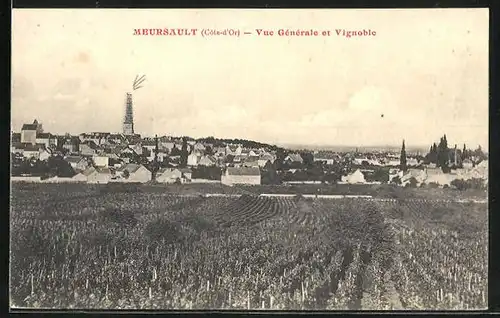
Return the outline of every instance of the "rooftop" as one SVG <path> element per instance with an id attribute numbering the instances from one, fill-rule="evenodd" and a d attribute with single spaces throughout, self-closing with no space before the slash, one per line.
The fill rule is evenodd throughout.
<path id="1" fill-rule="evenodd" d="M 227 173 L 230 175 L 250 176 L 260 176 L 260 169 L 257 167 L 238 167 L 240 168 L 232 167 L 228 167 L 227 169 Z"/>
<path id="2" fill-rule="evenodd" d="M 36 131 L 38 127 L 38 125 L 34 124 L 25 124 L 22 126 L 22 130 L 25 131 Z"/>
<path id="3" fill-rule="evenodd" d="M 64 160 L 70 163 L 76 163 L 80 162 L 83 158 L 80 156 L 67 156 Z"/>

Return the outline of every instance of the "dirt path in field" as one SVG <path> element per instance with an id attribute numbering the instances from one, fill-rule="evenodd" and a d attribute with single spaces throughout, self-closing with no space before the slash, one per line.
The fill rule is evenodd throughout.
<path id="1" fill-rule="evenodd" d="M 405 309 L 400 299 L 400 296 L 396 289 L 390 272 L 386 272 L 383 278 L 383 283 L 382 290 L 381 299 L 373 299 L 371 294 L 365 291 L 368 284 L 371 284 L 371 282 L 365 282 L 365 289 L 361 293 L 361 298 L 359 303 L 359 307 L 352 308 L 352 309 L 369 310 L 371 311 L 376 310 L 403 310 Z M 366 276 L 364 276 L 365 279 L 370 279 Z"/>
<path id="2" fill-rule="evenodd" d="M 352 310 L 361 310 L 367 307 L 371 301 L 370 296 L 365 293 L 366 285 L 370 284 L 366 280 L 367 277 L 366 272 L 367 269 L 372 260 L 372 253 L 361 249 L 360 253 L 360 257 L 361 263 L 357 272 L 355 282 L 355 289 L 350 301 L 349 308 Z M 375 309 L 372 303 L 371 310 Z"/>
<path id="3" fill-rule="evenodd" d="M 364 310 L 369 311 L 378 310 L 381 308 L 377 308 L 377 306 L 375 302 L 372 298 L 370 294 L 366 292 L 363 292 L 360 306 L 360 310 Z"/>
<path id="4" fill-rule="evenodd" d="M 389 304 L 391 310 L 404 310 L 404 307 L 401 302 L 399 293 L 397 291 L 394 285 L 394 283 L 390 272 L 386 272 L 384 276 L 384 288 L 386 292 L 385 297 Z"/>
<path id="5" fill-rule="evenodd" d="M 343 258 L 340 270 L 337 275 L 331 283 L 332 288 L 332 292 L 334 295 L 337 291 L 339 286 L 339 282 L 344 280 L 346 275 L 346 273 L 354 257 L 353 252 L 354 252 L 352 248 L 348 247 L 343 253 Z"/>

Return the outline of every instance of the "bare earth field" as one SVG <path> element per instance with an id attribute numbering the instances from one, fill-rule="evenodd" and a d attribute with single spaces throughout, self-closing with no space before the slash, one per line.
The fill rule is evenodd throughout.
<path id="1" fill-rule="evenodd" d="M 485 309 L 487 305 L 487 267 L 488 215 L 487 204 L 448 201 L 460 198 L 486 198 L 486 193 L 457 191 L 449 189 L 408 189 L 374 186 L 359 188 L 352 186 L 282 186 L 228 187 L 217 185 L 122 186 L 86 185 L 13 184 L 11 199 L 11 305 L 18 307 L 58 308 L 181 309 L 249 309 L 330 310 L 359 309 L 366 310 Z M 346 194 L 365 194 L 392 200 L 369 200 L 361 198 L 327 199 L 297 197 L 258 197 L 259 193 Z M 202 197 L 209 193 L 237 194 L 241 196 Z"/>

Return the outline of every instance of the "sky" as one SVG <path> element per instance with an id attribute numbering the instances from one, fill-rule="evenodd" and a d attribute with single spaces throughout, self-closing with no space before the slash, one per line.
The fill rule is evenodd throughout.
<path id="1" fill-rule="evenodd" d="M 450 144 L 488 147 L 488 9 L 338 10 L 206 10 L 14 9 L 12 16 L 12 130 L 19 131 L 23 123 L 31 123 L 35 118 L 42 122 L 45 131 L 56 133 L 77 133 L 95 131 L 121 132 L 124 115 L 126 92 L 130 92 L 135 75 L 147 75 L 142 88 L 133 92 L 135 131 L 143 135 L 166 135 L 200 137 L 243 138 L 279 144 L 368 146 L 400 145 L 404 138 L 407 147 L 429 145 L 445 134 Z M 186 37 L 133 35 L 135 28 L 198 28 L 197 36 Z M 258 36 L 255 29 L 322 30 L 330 30 L 331 36 L 304 37 Z M 240 37 L 204 37 L 199 34 L 202 29 L 228 29 L 240 30 Z M 347 38 L 336 35 L 335 29 L 376 31 L 376 36 Z"/>

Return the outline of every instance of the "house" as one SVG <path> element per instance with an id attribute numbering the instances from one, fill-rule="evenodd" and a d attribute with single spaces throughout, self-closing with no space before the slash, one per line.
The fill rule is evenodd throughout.
<path id="1" fill-rule="evenodd" d="M 76 137 L 68 136 L 70 137 L 64 137 L 62 144 L 62 148 L 66 150 L 70 153 L 75 153 L 79 152 L 79 150 L 80 140 Z"/>
<path id="2" fill-rule="evenodd" d="M 132 182 L 140 182 L 144 183 L 151 180 L 151 172 L 145 166 L 138 164 L 129 163 L 120 168 L 117 172 L 121 177 L 123 181 Z"/>
<path id="3" fill-rule="evenodd" d="M 268 161 L 274 164 L 275 158 L 272 154 L 268 153 L 264 153 L 259 156 L 258 163 L 259 167 L 261 167 L 265 166 Z"/>
<path id="4" fill-rule="evenodd" d="M 228 167 L 225 172 L 221 178 L 221 183 L 226 185 L 241 184 L 251 184 L 256 185 L 261 184 L 261 178 L 260 169 L 257 167 L 238 167 L 240 168 L 232 167 Z"/>
<path id="5" fill-rule="evenodd" d="M 114 140 L 108 139 L 102 144 L 101 143 L 101 148 L 107 151 L 110 149 L 111 149 L 115 148 L 118 144 L 113 141 Z"/>
<path id="6" fill-rule="evenodd" d="M 252 156 L 257 156 L 257 158 L 260 154 L 260 151 L 257 151 L 253 149 L 249 151 L 248 155 L 254 157 Z"/>
<path id="7" fill-rule="evenodd" d="M 36 140 L 37 134 L 41 133 L 43 132 L 42 125 L 35 119 L 32 124 L 25 124 L 22 126 L 21 133 L 21 140 L 19 140 L 23 143 L 27 143 L 36 144 Z"/>
<path id="8" fill-rule="evenodd" d="M 68 162 L 75 171 L 83 171 L 89 167 L 88 163 L 86 159 L 80 156 L 67 156 L 63 159 L 67 162 Z"/>
<path id="9" fill-rule="evenodd" d="M 187 182 L 191 181 L 192 177 L 192 170 L 188 168 L 180 168 L 181 173 L 182 171 L 183 180 Z"/>
<path id="10" fill-rule="evenodd" d="M 366 183 L 365 177 L 364 176 L 360 169 L 358 169 L 351 174 L 347 176 L 342 176 L 342 182 L 353 184 Z"/>
<path id="11" fill-rule="evenodd" d="M 53 156 L 64 157 L 65 153 L 62 151 L 56 149 L 50 148 L 51 156 Z"/>
<path id="12" fill-rule="evenodd" d="M 30 144 L 26 144 L 24 147 L 23 152 L 23 156 L 26 158 L 40 159 L 40 153 L 44 150 L 44 146 L 43 145 L 33 144 L 35 145 Z"/>
<path id="13" fill-rule="evenodd" d="M 320 162 L 327 165 L 333 165 L 338 158 L 338 155 L 326 152 L 324 153 L 318 153 L 314 155 L 314 162 Z"/>
<path id="14" fill-rule="evenodd" d="M 112 167 L 117 169 L 121 167 L 126 163 L 121 159 L 114 159 L 110 158 L 109 161 L 108 166 L 111 167 Z"/>
<path id="15" fill-rule="evenodd" d="M 316 158 L 315 156 L 314 161 L 316 162 L 320 162 L 326 165 L 333 165 L 335 163 L 335 159 L 331 158 Z"/>
<path id="16" fill-rule="evenodd" d="M 112 142 L 116 144 L 120 144 L 124 142 L 125 140 L 123 135 L 119 134 L 109 134 L 111 135 L 107 136 L 107 140 L 108 142 Z"/>
<path id="17" fill-rule="evenodd" d="M 208 155 L 201 157 L 201 158 L 198 163 L 198 165 L 203 166 L 215 166 L 217 162 L 217 161 L 213 156 L 209 156 Z"/>
<path id="18" fill-rule="evenodd" d="M 174 148 L 175 144 L 174 142 L 170 141 L 160 141 L 159 143 L 159 147 L 166 150 L 169 154 L 173 148 Z"/>
<path id="19" fill-rule="evenodd" d="M 249 156 L 249 151 L 247 149 L 243 149 L 240 155 L 241 157 L 246 158 Z"/>
<path id="20" fill-rule="evenodd" d="M 356 165 L 372 165 L 379 166 L 383 165 L 380 161 L 376 159 L 363 157 L 364 158 L 354 158 L 353 160 L 353 164 Z M 399 166 L 399 161 L 398 159 L 397 164 L 394 164 L 394 162 L 386 161 L 384 161 L 384 165 L 395 166 Z M 389 164 L 386 163 L 389 162 Z"/>
<path id="21" fill-rule="evenodd" d="M 43 144 L 46 146 L 44 147 L 56 146 L 58 145 L 58 141 L 57 137 L 49 133 L 37 133 L 36 138 L 36 143 L 39 144 Z"/>
<path id="22" fill-rule="evenodd" d="M 120 150 L 119 149 L 120 157 L 124 156 L 128 156 L 126 157 L 137 155 L 136 151 L 132 148 L 131 147 L 127 147 Z"/>
<path id="23" fill-rule="evenodd" d="M 448 173 L 444 173 L 441 168 L 430 168 L 428 167 L 423 170 L 425 172 L 426 176 L 426 177 L 424 181 L 427 185 L 428 184 L 434 183 L 439 185 L 440 186 L 448 185 L 449 186 L 453 180 L 459 178 L 463 178 L 461 171 L 458 171 L 458 175 L 456 172 Z"/>
<path id="24" fill-rule="evenodd" d="M 407 166 L 409 167 L 413 167 L 418 166 L 420 162 L 417 159 L 413 157 L 409 157 L 408 159 L 407 157 Z"/>
<path id="25" fill-rule="evenodd" d="M 259 167 L 259 161 L 258 163 L 259 157 L 257 156 L 250 156 L 246 158 L 243 163 L 242 166 L 247 167 Z"/>
<path id="26" fill-rule="evenodd" d="M 231 155 L 236 156 L 241 155 L 243 150 L 241 146 L 242 145 L 228 145 L 230 144 L 226 145 L 226 155 Z"/>
<path id="27" fill-rule="evenodd" d="M 196 166 L 198 165 L 201 158 L 201 154 L 197 152 L 192 152 L 194 153 L 189 154 L 187 158 L 187 165 L 192 166 Z"/>
<path id="28" fill-rule="evenodd" d="M 385 158 L 382 159 L 382 164 L 385 166 L 400 166 L 400 157 L 396 155 L 392 154 L 390 154 L 385 157 Z M 407 161 L 408 163 L 408 159 L 407 157 Z"/>
<path id="29" fill-rule="evenodd" d="M 110 150 L 109 151 L 105 151 L 102 155 L 103 155 L 107 157 L 111 160 L 118 160 L 120 158 L 118 154 L 114 151 Z"/>
<path id="30" fill-rule="evenodd" d="M 168 158 L 168 154 L 164 151 L 160 151 L 159 153 L 158 151 L 157 158 L 158 162 L 163 162 Z"/>
<path id="31" fill-rule="evenodd" d="M 427 179 L 427 175 L 425 171 L 420 169 L 408 169 L 401 177 L 401 184 L 404 186 L 409 183 L 412 178 L 415 178 L 417 182 L 416 186 L 420 186 Z"/>
<path id="32" fill-rule="evenodd" d="M 238 164 L 244 162 L 245 158 L 245 157 L 241 155 L 237 155 L 233 158 L 232 162 Z"/>
<path id="33" fill-rule="evenodd" d="M 39 152 L 39 159 L 43 161 L 47 161 L 52 155 L 52 151 L 50 147 L 43 147 Z"/>
<path id="34" fill-rule="evenodd" d="M 153 154 L 156 147 L 156 142 L 153 140 L 147 140 L 142 143 L 142 147 L 148 149 L 146 150 L 153 152 Z M 159 145 L 158 146 L 159 148 Z"/>
<path id="35" fill-rule="evenodd" d="M 74 176 L 73 175 L 73 179 L 77 181 L 86 182 L 89 180 L 89 176 L 98 172 L 96 170 L 94 167 L 89 167 L 84 170 L 78 173 Z"/>
<path id="36" fill-rule="evenodd" d="M 292 163 L 298 163 L 302 164 L 303 163 L 303 159 L 301 155 L 296 153 L 290 153 L 284 160 L 285 162 Z"/>
<path id="37" fill-rule="evenodd" d="M 166 152 L 162 151 L 158 151 L 158 152 L 156 155 L 154 150 L 149 152 L 149 156 L 147 156 L 148 161 L 152 162 L 153 161 L 155 160 L 155 154 L 157 157 L 158 162 L 163 162 L 168 156 Z"/>
<path id="38" fill-rule="evenodd" d="M 368 163 L 370 164 L 368 165 L 377 166 L 381 166 L 383 165 L 380 160 L 379 160 L 375 158 L 371 158 L 373 159 L 369 159 Z"/>
<path id="39" fill-rule="evenodd" d="M 94 165 L 97 167 L 108 167 L 109 165 L 109 157 L 104 155 L 94 155 L 93 158 Z"/>
<path id="40" fill-rule="evenodd" d="M 96 183 L 100 184 L 103 183 L 107 183 L 113 179 L 114 175 L 114 171 L 109 168 L 105 167 L 107 168 L 95 168 L 97 172 L 90 174 L 87 178 L 87 182 L 90 183 Z"/>
<path id="41" fill-rule="evenodd" d="M 79 151 L 81 155 L 88 156 L 94 156 L 97 152 L 98 147 L 96 143 L 92 141 L 85 141 L 79 145 Z"/>
<path id="42" fill-rule="evenodd" d="M 156 178 L 156 181 L 162 183 L 174 183 L 178 180 L 183 183 L 188 182 L 191 180 L 192 173 L 190 169 L 168 168 L 163 168 L 158 171 Z"/>
<path id="43" fill-rule="evenodd" d="M 197 151 L 204 152 L 206 149 L 205 145 L 204 145 L 201 143 L 198 142 L 194 144 L 192 148 L 194 150 L 192 151 Z"/>
<path id="44" fill-rule="evenodd" d="M 401 178 L 403 175 L 403 171 L 397 168 L 391 168 L 393 169 L 389 169 L 389 182 L 393 180 L 393 178 L 397 177 Z"/>
<path id="45" fill-rule="evenodd" d="M 123 143 L 130 144 L 128 145 L 137 144 L 141 142 L 141 135 L 139 134 L 135 134 L 131 135 L 123 135 Z"/>
<path id="46" fill-rule="evenodd" d="M 168 162 L 172 165 L 176 166 L 180 164 L 180 160 L 181 160 L 180 156 L 169 156 L 168 158 Z"/>
<path id="47" fill-rule="evenodd" d="M 136 154 L 138 155 L 142 155 L 143 151 L 143 148 L 141 143 L 136 143 L 134 144 L 129 144 L 129 148 Z"/>
<path id="48" fill-rule="evenodd" d="M 11 153 L 18 154 L 22 155 L 24 151 L 25 145 L 19 142 L 13 143 L 15 142 L 11 143 Z"/>
<path id="49" fill-rule="evenodd" d="M 109 137 L 110 133 L 100 132 L 94 132 L 90 133 L 83 133 L 79 135 L 79 140 L 82 142 L 92 142 L 97 145 L 101 145 L 105 143 Z"/>

